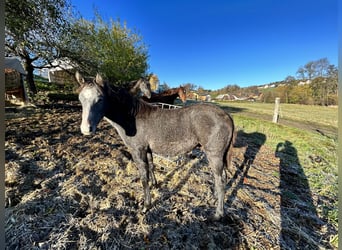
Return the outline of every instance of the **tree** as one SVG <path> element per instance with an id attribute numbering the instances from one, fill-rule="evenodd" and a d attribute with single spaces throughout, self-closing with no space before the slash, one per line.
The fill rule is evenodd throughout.
<path id="1" fill-rule="evenodd" d="M 304 65 L 304 69 L 307 76 L 307 79 L 311 80 L 312 79 L 315 77 L 316 69 L 316 63 L 314 61 L 310 61 Z"/>
<path id="2" fill-rule="evenodd" d="M 78 65 L 80 69 L 90 75 L 94 75 L 97 72 L 101 72 L 113 85 L 124 85 L 133 80 L 147 76 L 147 72 L 148 66 L 147 62 L 148 54 L 147 48 L 144 44 L 141 36 L 136 32 L 129 29 L 125 23 L 123 24 L 119 21 L 110 20 L 108 23 L 104 22 L 100 16 L 96 13 L 96 20 L 92 22 L 82 19 L 77 20 L 73 25 L 72 33 L 64 39 L 65 49 L 63 54 Z"/>
<path id="3" fill-rule="evenodd" d="M 320 59 L 316 61 L 315 60 L 315 65 L 316 75 L 320 77 L 326 76 L 328 70 L 329 64 L 329 62 L 327 58 L 322 58 Z"/>
<path id="4" fill-rule="evenodd" d="M 207 92 L 211 92 L 207 89 L 205 89 L 201 86 L 199 86 L 197 90 L 197 93 L 200 95 L 205 95 L 209 93 Z"/>
<path id="5" fill-rule="evenodd" d="M 327 58 L 323 58 L 313 62 L 315 70 L 315 77 L 312 81 L 310 85 L 314 99 L 316 104 L 323 105 L 328 105 L 335 104 L 336 100 L 338 84 L 338 70 L 334 65 L 330 65 Z"/>
<path id="6" fill-rule="evenodd" d="M 165 81 L 163 84 L 159 85 L 159 87 L 157 91 L 159 93 L 160 93 L 171 88 L 169 86 Z"/>
<path id="7" fill-rule="evenodd" d="M 306 104 L 313 104 L 312 97 L 312 91 L 309 85 L 303 85 L 301 86 L 293 86 L 289 94 L 289 103 Z"/>
<path id="8" fill-rule="evenodd" d="M 5 0 L 5 48 L 6 56 L 18 56 L 23 60 L 25 69 L 27 73 L 26 79 L 31 93 L 35 94 L 37 91 L 35 86 L 33 73 L 35 68 L 42 68 L 60 56 L 58 46 L 60 39 L 68 33 L 70 25 L 69 18 L 72 12 L 70 3 L 65 0 Z"/>
<path id="9" fill-rule="evenodd" d="M 192 83 L 183 83 L 182 86 L 185 87 L 186 90 L 189 91 L 197 91 L 198 87 L 196 84 Z"/>
<path id="10" fill-rule="evenodd" d="M 155 74 L 151 73 L 148 77 L 150 85 L 150 87 L 152 91 L 156 91 L 158 89 L 160 81 L 159 80 L 158 76 Z"/>
<path id="11" fill-rule="evenodd" d="M 327 77 L 331 78 L 337 81 L 338 77 L 338 70 L 336 66 L 334 65 L 329 65 L 327 68 Z"/>
<path id="12" fill-rule="evenodd" d="M 297 71 L 298 78 L 303 80 L 307 79 L 311 80 L 315 78 L 316 77 L 320 77 L 327 76 L 328 72 L 329 64 L 329 62 L 327 58 L 322 58 L 315 61 L 310 61 L 303 66 L 305 67 L 300 67 Z"/>
<path id="13" fill-rule="evenodd" d="M 276 87 L 274 91 L 276 96 L 281 98 L 281 102 L 284 103 L 289 103 L 290 101 L 290 94 L 292 89 L 292 85 L 288 84 L 286 85 L 284 85 Z"/>
<path id="14" fill-rule="evenodd" d="M 306 78 L 305 73 L 305 69 L 302 67 L 300 67 L 297 71 L 297 75 L 299 79 L 305 80 L 305 76 Z"/>
<path id="15" fill-rule="evenodd" d="M 323 105 L 328 105 L 337 104 L 334 102 L 336 102 L 335 98 L 333 98 L 333 96 L 337 96 L 337 78 L 336 80 L 332 78 L 330 78 L 318 77 L 314 79 L 310 85 L 311 88 L 315 99 L 316 104 Z M 333 104 L 329 101 L 333 100 Z"/>
<path id="16" fill-rule="evenodd" d="M 284 81 L 289 84 L 293 84 L 291 83 L 295 82 L 295 77 L 289 75 L 289 76 L 286 77 Z"/>

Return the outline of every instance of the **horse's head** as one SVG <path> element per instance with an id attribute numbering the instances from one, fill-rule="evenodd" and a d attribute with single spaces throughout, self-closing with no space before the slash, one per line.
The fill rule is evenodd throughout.
<path id="1" fill-rule="evenodd" d="M 149 81 L 148 81 L 145 79 L 139 79 L 137 83 L 141 92 L 142 92 L 142 94 L 148 98 L 151 98 L 151 87 Z"/>
<path id="2" fill-rule="evenodd" d="M 182 86 L 181 85 L 178 89 L 178 95 L 179 97 L 182 101 L 184 104 L 186 101 L 187 96 L 186 92 L 186 88 Z"/>
<path id="3" fill-rule="evenodd" d="M 142 78 L 136 81 L 132 81 L 128 87 L 129 91 L 130 94 L 136 97 L 140 97 L 140 95 L 145 96 L 148 98 L 151 98 L 151 90 L 150 83 L 145 79 Z"/>
<path id="4" fill-rule="evenodd" d="M 93 81 L 87 81 L 76 71 L 76 78 L 80 86 L 79 99 L 81 103 L 82 107 L 82 121 L 80 126 L 82 134 L 87 135 L 94 133 L 98 124 L 104 115 L 106 98 L 105 93 L 105 84 L 101 76 L 98 73 Z"/>

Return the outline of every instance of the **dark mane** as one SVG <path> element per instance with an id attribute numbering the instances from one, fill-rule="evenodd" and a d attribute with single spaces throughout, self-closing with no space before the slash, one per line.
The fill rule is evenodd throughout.
<path id="1" fill-rule="evenodd" d="M 109 98 L 109 100 L 111 100 L 121 107 L 121 108 L 125 110 L 125 113 L 131 116 L 135 117 L 139 112 L 139 114 L 150 113 L 152 109 L 153 110 L 157 109 L 157 107 L 153 106 L 145 101 L 134 96 L 133 97 L 126 88 L 112 87 L 105 84 L 104 89 L 106 92 Z"/>

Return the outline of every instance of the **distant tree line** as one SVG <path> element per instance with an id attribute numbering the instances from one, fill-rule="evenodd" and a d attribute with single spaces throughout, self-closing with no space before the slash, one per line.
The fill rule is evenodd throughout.
<path id="1" fill-rule="evenodd" d="M 284 80 L 273 84 L 277 87 L 264 89 L 262 91 L 262 101 L 267 102 L 273 102 L 275 97 L 280 97 L 282 103 L 292 103 L 316 105 L 337 105 L 338 87 L 338 70 L 336 66 L 329 63 L 328 58 L 323 58 L 318 60 L 309 62 L 297 70 L 297 79 L 293 76 L 289 76 Z"/>
<path id="2" fill-rule="evenodd" d="M 254 86 L 242 88 L 235 84 L 225 86 L 224 88 L 210 92 L 213 98 L 220 94 L 232 94 L 241 97 L 258 97 L 260 101 L 268 103 L 272 102 L 273 103 L 276 97 L 280 97 L 282 103 L 304 104 L 313 105 L 337 105 L 338 87 L 338 70 L 336 66 L 329 63 L 328 58 L 323 58 L 318 60 L 309 62 L 299 68 L 296 73 L 297 77 L 293 76 L 288 76 L 282 81 L 270 83 L 260 86 Z"/>

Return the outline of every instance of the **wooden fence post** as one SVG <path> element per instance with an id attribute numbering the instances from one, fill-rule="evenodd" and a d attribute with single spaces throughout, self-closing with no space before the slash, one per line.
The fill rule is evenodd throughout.
<path id="1" fill-rule="evenodd" d="M 280 99 L 278 96 L 275 100 L 275 106 L 273 118 L 273 122 L 276 123 L 278 122 L 279 116 Z"/>

